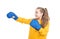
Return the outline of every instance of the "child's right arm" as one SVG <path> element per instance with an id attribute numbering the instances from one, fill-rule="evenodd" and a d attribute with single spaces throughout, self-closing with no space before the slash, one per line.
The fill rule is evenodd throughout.
<path id="1" fill-rule="evenodd" d="M 32 19 L 27 19 L 19 17 L 14 13 L 13 12 L 9 12 L 7 15 L 8 18 L 12 18 L 18 22 L 25 23 L 26 24 L 30 24 L 31 20 Z"/>
<path id="2" fill-rule="evenodd" d="M 15 21 L 20 22 L 26 24 L 30 24 L 31 20 L 32 19 L 26 19 L 21 17 L 17 17 L 19 18 Z"/>

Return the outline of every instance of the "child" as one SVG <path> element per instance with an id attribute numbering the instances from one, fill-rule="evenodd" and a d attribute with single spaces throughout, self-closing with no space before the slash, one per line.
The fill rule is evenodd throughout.
<path id="1" fill-rule="evenodd" d="M 25 24 L 29 24 L 30 26 L 29 36 L 28 39 L 46 39 L 47 33 L 48 33 L 49 25 L 49 19 L 48 12 L 46 8 L 38 7 L 36 8 L 35 17 L 37 18 L 33 19 L 27 19 L 19 17 L 12 12 L 9 12 L 7 15 L 8 18 L 12 18 L 18 22 L 25 23 Z"/>

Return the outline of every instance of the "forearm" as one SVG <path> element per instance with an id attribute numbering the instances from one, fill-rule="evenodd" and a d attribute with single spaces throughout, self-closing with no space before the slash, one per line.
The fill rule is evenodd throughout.
<path id="1" fill-rule="evenodd" d="M 30 24 L 31 20 L 32 19 L 26 19 L 21 17 L 17 17 L 19 18 L 15 21 L 26 24 Z"/>

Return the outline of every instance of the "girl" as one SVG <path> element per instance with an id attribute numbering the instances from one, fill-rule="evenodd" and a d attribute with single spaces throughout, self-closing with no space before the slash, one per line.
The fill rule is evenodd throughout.
<path id="1" fill-rule="evenodd" d="M 47 34 L 49 29 L 49 19 L 48 12 L 46 8 L 38 7 L 37 6 L 35 13 L 35 17 L 37 18 L 33 19 L 27 19 L 16 16 L 13 12 L 9 12 L 7 15 L 8 18 L 12 18 L 18 22 L 25 23 L 25 24 L 29 24 L 30 26 L 29 36 L 28 39 L 46 39 Z"/>

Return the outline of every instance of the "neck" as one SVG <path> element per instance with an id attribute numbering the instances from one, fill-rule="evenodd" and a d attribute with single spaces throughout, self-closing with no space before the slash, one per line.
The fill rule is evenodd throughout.
<path id="1" fill-rule="evenodd" d="M 43 18 L 41 17 L 37 20 L 41 20 Z"/>
<path id="2" fill-rule="evenodd" d="M 40 18 L 37 20 L 41 20 L 41 16 Z"/>

